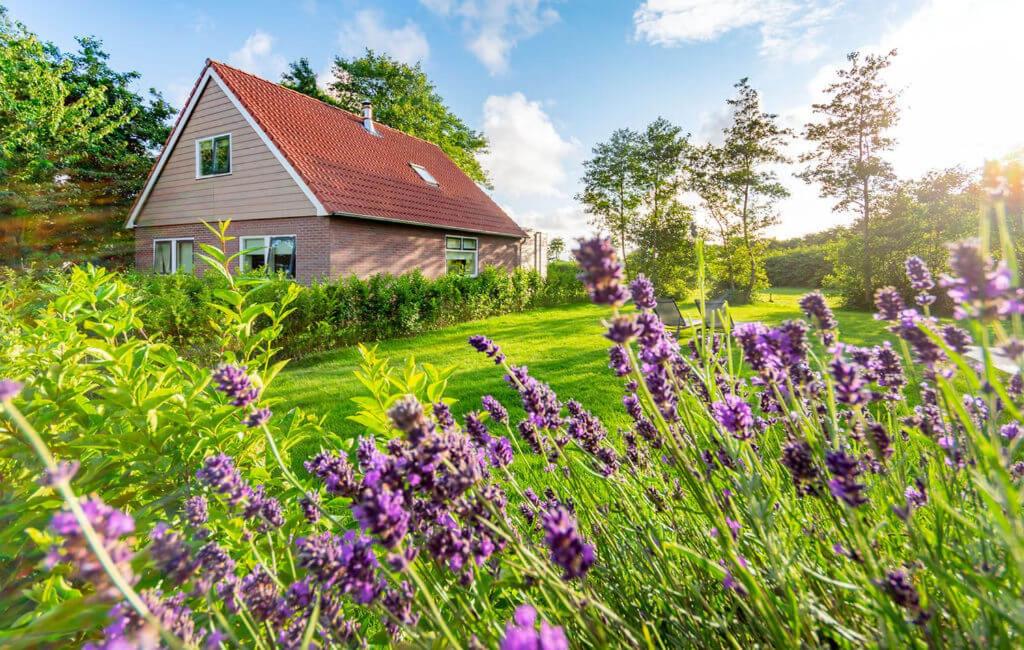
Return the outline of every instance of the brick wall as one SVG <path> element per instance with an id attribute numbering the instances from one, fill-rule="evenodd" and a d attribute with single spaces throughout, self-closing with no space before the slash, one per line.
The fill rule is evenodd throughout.
<path id="1" fill-rule="evenodd" d="M 277 235 L 296 235 L 296 277 L 304 284 L 319 278 L 333 279 L 354 274 L 362 278 L 378 273 L 402 274 L 418 268 L 428 277 L 438 277 L 445 272 L 444 230 L 343 217 L 311 217 L 232 221 L 229 232 L 232 236 Z M 195 238 L 197 254 L 199 242 L 216 245 L 216 238 L 201 223 L 191 224 L 136 227 L 136 266 L 141 269 L 152 268 L 153 240 L 163 238 Z M 520 252 L 518 239 L 488 235 L 474 235 L 478 238 L 479 266 L 499 266 L 510 270 L 519 266 Z M 229 253 L 238 252 L 238 239 L 229 243 Z M 203 272 L 203 263 L 196 259 L 197 272 Z"/>

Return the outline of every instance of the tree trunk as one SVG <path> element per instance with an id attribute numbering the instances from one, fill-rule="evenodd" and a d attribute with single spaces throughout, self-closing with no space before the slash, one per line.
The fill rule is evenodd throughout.
<path id="1" fill-rule="evenodd" d="M 746 289 L 747 297 L 748 302 L 752 298 L 753 290 L 756 280 L 756 261 L 754 257 L 750 238 L 748 214 L 749 196 L 749 185 L 745 187 L 742 214 L 743 231 L 744 245 L 748 254 L 750 269 L 749 281 Z"/>
<path id="2" fill-rule="evenodd" d="M 862 262 L 862 272 L 865 294 L 865 307 L 871 306 L 873 300 L 871 260 L 869 256 L 870 244 L 870 224 L 869 187 L 869 180 L 866 176 L 862 182 L 862 197 L 863 207 L 862 230 L 863 241 Z"/>

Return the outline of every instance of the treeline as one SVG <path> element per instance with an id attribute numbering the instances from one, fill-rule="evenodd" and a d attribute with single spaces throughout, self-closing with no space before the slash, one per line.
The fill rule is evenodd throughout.
<path id="1" fill-rule="evenodd" d="M 1018 162 L 994 163 L 983 173 L 953 169 L 933 171 L 917 179 L 898 179 L 887 158 L 896 144 L 889 133 L 900 117 L 896 92 L 885 83 L 884 72 L 896 55 L 896 50 L 881 55 L 852 53 L 824 91 L 825 101 L 812 105 L 812 120 L 798 133 L 782 126 L 777 115 L 763 110 L 758 91 L 744 78 L 735 85 L 736 95 L 726 102 L 732 121 L 722 132 L 721 144 L 692 142 L 683 129 L 660 117 L 643 131 L 617 129 L 606 142 L 598 144 L 585 164 L 580 199 L 596 227 L 611 236 L 628 260 L 628 273 L 643 272 L 654 279 L 661 292 L 680 295 L 692 290 L 695 239 L 706 239 L 712 292 L 729 292 L 734 302 L 749 299 L 766 286 L 822 286 L 839 292 L 850 307 L 870 307 L 874 291 L 881 286 L 906 284 L 902 263 L 910 254 L 919 254 L 936 269 L 945 268 L 947 243 L 974 232 L 981 188 L 998 186 L 1006 193 L 1011 229 L 1020 228 L 1020 167 Z M 821 197 L 831 200 L 834 211 L 850 215 L 850 225 L 780 243 L 765 236 L 769 227 L 779 222 L 778 202 L 790 194 L 777 172 L 789 164 L 799 165 L 797 177 L 817 188 Z M 798 138 L 810 147 L 794 159 L 787 151 Z"/>
<path id="2" fill-rule="evenodd" d="M 990 231 L 995 234 L 1002 220 L 1015 246 L 1018 268 L 1024 260 L 1024 222 L 1022 216 L 1024 201 L 1024 169 L 1018 160 L 1012 159 L 1005 163 L 990 162 L 981 173 L 954 169 L 931 172 L 918 179 L 896 182 L 879 197 L 869 232 L 870 246 L 865 247 L 861 222 L 793 239 L 769 242 L 765 268 L 771 286 L 795 286 L 824 288 L 841 295 L 848 306 L 865 308 L 871 306 L 868 298 L 881 286 L 895 286 L 905 295 L 912 295 L 903 262 L 912 255 L 920 256 L 935 272 L 942 273 L 948 269 L 948 242 L 978 235 L 978 213 L 986 193 L 995 192 L 1000 199 L 997 204 L 1005 213 L 1000 220 L 995 213 L 990 214 Z M 940 303 L 935 308 L 946 312 L 950 306 Z M 863 275 L 865 265 L 871 270 L 868 278 Z"/>

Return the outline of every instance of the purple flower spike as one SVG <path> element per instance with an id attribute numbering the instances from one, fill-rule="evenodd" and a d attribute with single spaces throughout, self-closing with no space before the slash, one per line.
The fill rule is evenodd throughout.
<path id="1" fill-rule="evenodd" d="M 625 344 L 633 340 L 640 334 L 641 329 L 634 315 L 618 315 L 612 319 L 611 323 L 608 330 L 605 335 L 611 341 L 619 345 Z"/>
<path id="2" fill-rule="evenodd" d="M 62 539 L 61 543 L 51 551 L 47 561 L 50 566 L 60 562 L 69 562 L 81 579 L 94 585 L 98 593 L 113 597 L 119 593 L 112 583 L 87 542 L 78 521 L 70 511 L 61 511 L 53 516 L 49 528 Z M 135 531 L 135 524 L 132 517 L 106 504 L 96 496 L 81 500 L 81 508 L 102 544 L 123 576 L 134 583 L 131 561 L 133 553 L 123 537 Z"/>
<path id="3" fill-rule="evenodd" d="M 630 283 L 630 291 L 635 304 L 639 309 L 654 309 L 657 305 L 654 285 L 644 274 L 638 274 L 636 278 Z"/>
<path id="4" fill-rule="evenodd" d="M 196 472 L 196 477 L 211 489 L 225 496 L 230 506 L 236 506 L 250 497 L 252 493 L 251 488 L 246 484 L 241 475 L 235 467 L 232 459 L 224 453 L 207 458 L 202 468 Z"/>
<path id="5" fill-rule="evenodd" d="M 959 354 L 964 354 L 972 341 L 969 334 L 964 330 L 953 325 L 947 325 L 942 328 L 941 332 L 944 341 L 953 351 Z"/>
<path id="6" fill-rule="evenodd" d="M 500 645 L 500 650 L 568 650 L 569 645 L 563 629 L 559 627 L 551 626 L 547 621 L 541 620 L 539 632 L 536 627 L 537 612 L 531 605 L 521 605 L 514 613 L 513 620 L 508 622 L 506 627 L 505 636 Z"/>
<path id="7" fill-rule="evenodd" d="M 557 506 L 547 510 L 543 516 L 543 525 L 545 532 L 545 541 L 550 550 L 552 561 L 564 570 L 563 578 L 567 580 L 585 576 L 595 559 L 594 547 L 585 543 L 578 533 L 576 520 L 565 507 Z"/>
<path id="8" fill-rule="evenodd" d="M 614 374 L 619 377 L 623 377 L 629 375 L 632 371 L 632 366 L 626 350 L 622 345 L 617 345 L 609 348 L 609 368 L 613 370 Z"/>
<path id="9" fill-rule="evenodd" d="M 732 394 L 725 394 L 723 402 L 716 402 L 712 404 L 711 409 L 716 420 L 725 430 L 734 435 L 737 439 L 744 440 L 751 438 L 754 419 L 750 406 L 741 398 Z"/>
<path id="10" fill-rule="evenodd" d="M 76 459 L 71 461 L 58 461 L 56 468 L 52 470 L 48 469 L 44 471 L 39 481 L 40 484 L 44 486 L 55 487 L 58 483 L 70 481 L 78 471 L 80 464 Z"/>
<path id="11" fill-rule="evenodd" d="M 838 323 L 831 309 L 829 308 L 823 295 L 820 291 L 814 291 L 803 296 L 799 302 L 800 307 L 806 315 L 814 320 L 818 328 L 825 332 L 829 332 L 838 328 Z"/>
<path id="12" fill-rule="evenodd" d="M 416 446 L 424 439 L 434 434 L 436 428 L 433 422 L 426 417 L 422 406 L 414 395 L 406 395 L 395 402 L 388 412 L 389 417 L 396 428 L 407 434 L 410 444 Z"/>
<path id="13" fill-rule="evenodd" d="M 894 322 L 899 320 L 901 314 L 906 308 L 902 298 L 897 290 L 892 287 L 883 287 L 876 290 L 874 299 L 877 312 L 874 317 L 878 320 Z"/>
<path id="14" fill-rule="evenodd" d="M 0 380 L 0 402 L 10 401 L 20 393 L 24 386 L 21 382 L 9 379 Z"/>
<path id="15" fill-rule="evenodd" d="M 931 273 L 924 261 L 919 257 L 913 256 L 908 258 L 905 262 L 906 273 L 912 287 L 915 291 L 922 292 L 927 292 L 932 290 L 935 286 Z"/>
<path id="16" fill-rule="evenodd" d="M 505 361 L 506 357 L 501 351 L 500 346 L 489 338 L 482 335 L 474 335 L 469 338 L 469 344 L 478 351 L 493 359 L 496 365 L 500 365 Z"/>
<path id="17" fill-rule="evenodd" d="M 259 391 L 254 387 L 245 367 L 225 364 L 218 367 L 213 373 L 213 378 L 218 384 L 217 389 L 225 393 L 233 405 L 240 408 L 244 408 L 255 402 L 259 395 Z"/>
<path id="18" fill-rule="evenodd" d="M 150 554 L 159 569 L 172 583 L 181 585 L 192 573 L 197 568 L 191 558 L 189 550 L 185 544 L 183 536 L 179 533 L 170 529 L 166 523 L 160 522 L 153 529 L 151 533 L 152 543 L 150 549 Z"/>
<path id="19" fill-rule="evenodd" d="M 619 306 L 625 302 L 628 296 L 626 289 L 622 284 L 623 278 L 623 267 L 617 260 L 615 249 L 609 240 L 602 237 L 589 240 L 579 240 L 579 246 L 574 253 L 576 259 L 582 270 L 578 277 L 587 289 L 592 301 L 596 304 Z"/>
<path id="20" fill-rule="evenodd" d="M 184 508 L 184 516 L 186 521 L 191 525 L 195 527 L 200 527 L 208 521 L 208 503 L 206 497 L 199 495 L 190 498 L 185 501 Z"/>
<path id="21" fill-rule="evenodd" d="M 837 356 L 829 365 L 831 375 L 835 381 L 835 395 L 838 402 L 852 406 L 859 406 L 867 403 L 871 397 L 867 382 L 861 376 L 856 366 L 846 362 Z"/>
<path id="22" fill-rule="evenodd" d="M 861 473 L 858 460 L 841 451 L 831 451 L 826 454 L 826 463 L 830 472 L 834 477 L 829 483 L 829 487 L 834 497 L 855 508 L 867 503 L 867 498 L 863 493 L 865 485 L 857 481 Z"/>
<path id="23" fill-rule="evenodd" d="M 942 277 L 940 284 L 948 290 L 948 294 L 957 304 L 954 316 L 958 319 L 973 317 L 985 322 L 1000 318 L 1012 313 L 1020 313 L 1022 307 L 1019 294 L 1012 286 L 1012 276 L 1005 261 L 995 262 L 982 252 L 979 241 L 973 238 L 950 245 L 950 267 L 953 273 Z"/>
<path id="24" fill-rule="evenodd" d="M 247 427 L 252 428 L 259 427 L 268 422 L 272 414 L 270 408 L 256 408 L 242 421 Z"/>
<path id="25" fill-rule="evenodd" d="M 492 419 L 498 422 L 505 423 L 509 421 L 508 411 L 497 399 L 490 395 L 484 395 L 482 399 L 483 408 L 488 411 Z"/>
<path id="26" fill-rule="evenodd" d="M 354 495 L 358 486 L 352 466 L 346 458 L 338 454 L 332 454 L 328 452 L 322 452 L 303 464 L 307 471 L 324 481 L 328 493 L 337 495 L 350 496 Z"/>

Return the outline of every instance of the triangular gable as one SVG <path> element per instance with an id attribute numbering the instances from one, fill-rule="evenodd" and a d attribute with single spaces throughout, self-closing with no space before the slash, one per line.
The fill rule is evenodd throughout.
<path id="1" fill-rule="evenodd" d="M 257 135 L 263 144 L 310 202 L 317 216 L 327 216 L 328 212 L 292 164 L 253 117 L 208 61 L 199 79 L 194 86 L 186 104 L 179 116 L 157 161 L 150 173 L 142 191 L 135 201 L 125 226 L 127 228 L 134 228 L 138 219 L 160 178 L 195 110 L 209 85 L 214 84 L 228 99 L 247 124 Z"/>

